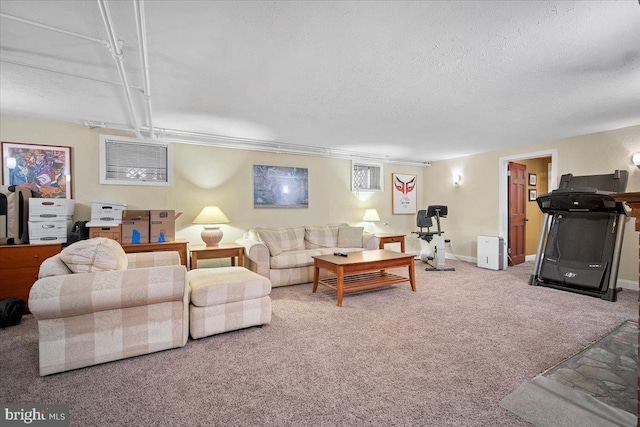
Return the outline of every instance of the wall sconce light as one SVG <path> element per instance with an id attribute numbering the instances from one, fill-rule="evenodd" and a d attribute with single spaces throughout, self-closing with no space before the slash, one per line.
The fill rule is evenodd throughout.
<path id="1" fill-rule="evenodd" d="M 455 186 L 459 185 L 460 182 L 462 177 L 458 174 L 454 174 L 453 177 L 453 183 Z"/>
<path id="2" fill-rule="evenodd" d="M 633 154 L 632 158 L 632 162 L 639 168 L 640 168 L 640 152 Z"/>

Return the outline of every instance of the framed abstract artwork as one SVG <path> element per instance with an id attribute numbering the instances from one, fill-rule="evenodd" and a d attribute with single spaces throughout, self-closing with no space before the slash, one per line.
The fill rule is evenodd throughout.
<path id="1" fill-rule="evenodd" d="M 309 203 L 308 196 L 308 168 L 302 168 L 262 165 L 253 165 L 254 192 L 254 208 L 308 208 Z"/>
<path id="2" fill-rule="evenodd" d="M 45 198 L 72 198 L 71 177 L 71 147 L 27 144 L 23 143 L 2 142 L 2 157 L 3 161 L 2 176 L 3 185 L 15 185 L 31 189 L 34 197 Z"/>
<path id="3" fill-rule="evenodd" d="M 392 202 L 393 214 L 417 214 L 417 179 L 416 175 L 392 174 Z"/>

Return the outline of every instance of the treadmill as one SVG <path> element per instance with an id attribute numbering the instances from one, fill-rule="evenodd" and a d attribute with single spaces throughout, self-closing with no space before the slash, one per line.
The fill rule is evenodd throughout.
<path id="1" fill-rule="evenodd" d="M 627 186 L 628 170 L 616 170 L 613 174 L 584 176 L 562 175 L 559 188 L 536 199 L 540 209 L 545 214 L 539 240 L 533 272 L 528 283 L 533 286 L 542 286 L 601 298 L 615 303 L 619 289 L 616 285 L 625 224 L 626 211 L 623 203 L 614 200 L 610 194 L 624 192 Z"/>

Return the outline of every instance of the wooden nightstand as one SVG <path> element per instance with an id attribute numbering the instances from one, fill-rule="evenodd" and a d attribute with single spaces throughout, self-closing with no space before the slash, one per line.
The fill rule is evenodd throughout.
<path id="1" fill-rule="evenodd" d="M 196 269 L 198 260 L 224 258 L 231 257 L 231 265 L 235 267 L 235 258 L 238 257 L 238 266 L 243 267 L 243 261 L 244 247 L 234 243 L 222 243 L 217 246 L 195 245 L 189 246 L 190 256 L 190 269 L 192 270 Z"/>
<path id="2" fill-rule="evenodd" d="M 379 249 L 384 249 L 384 245 L 390 243 L 400 243 L 401 247 L 401 252 L 404 253 L 405 251 L 405 234 L 377 233 L 374 235 L 380 239 Z"/>

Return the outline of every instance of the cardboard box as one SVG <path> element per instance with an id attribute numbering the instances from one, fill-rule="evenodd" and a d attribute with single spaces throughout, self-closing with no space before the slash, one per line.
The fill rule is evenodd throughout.
<path id="1" fill-rule="evenodd" d="M 126 208 L 126 204 L 115 203 L 111 202 L 93 201 L 91 207 L 91 222 L 117 224 L 121 224 L 123 212 Z"/>
<path id="2" fill-rule="evenodd" d="M 89 227 L 89 238 L 102 237 L 110 238 L 117 241 L 117 242 L 121 242 L 121 225 L 110 226 L 100 226 L 96 227 L 96 226 Z"/>
<path id="3" fill-rule="evenodd" d="M 29 221 L 38 221 L 52 219 L 70 220 L 73 215 L 75 206 L 75 201 L 70 199 L 40 198 L 32 198 L 29 199 Z"/>
<path id="4" fill-rule="evenodd" d="M 149 243 L 149 236 L 150 224 L 149 217 L 150 211 L 146 210 L 125 210 L 123 214 L 122 225 L 122 232 L 121 243 L 126 244 Z"/>
<path id="5" fill-rule="evenodd" d="M 163 242 L 170 242 L 175 241 L 175 210 L 150 210 L 150 243 Z"/>
<path id="6" fill-rule="evenodd" d="M 36 244 L 64 243 L 67 242 L 67 237 L 71 230 L 72 226 L 72 222 L 71 218 L 66 220 L 28 221 L 29 244 Z"/>

